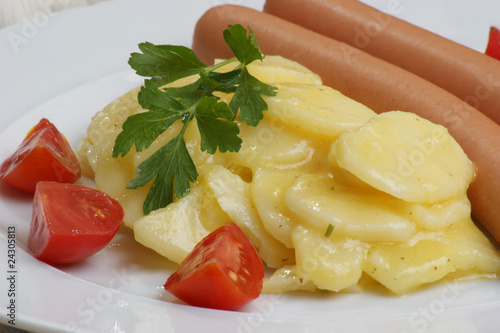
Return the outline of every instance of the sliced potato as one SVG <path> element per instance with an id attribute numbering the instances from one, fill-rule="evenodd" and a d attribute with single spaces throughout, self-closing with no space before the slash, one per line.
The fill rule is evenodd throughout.
<path id="1" fill-rule="evenodd" d="M 201 205 L 201 197 L 203 192 L 201 188 L 197 187 L 182 199 L 177 202 L 170 205 L 163 209 L 159 209 L 140 219 L 134 225 L 134 235 L 136 240 L 143 245 L 152 249 L 171 260 L 179 264 L 190 252 L 199 241 L 210 232 L 203 227 L 199 217 Z"/>
<path id="2" fill-rule="evenodd" d="M 500 259 L 498 250 L 494 247 L 490 241 L 475 225 L 472 220 L 468 217 L 454 224 L 447 234 L 450 240 L 449 243 L 453 250 L 452 260 L 457 270 L 456 271 L 482 274 L 483 273 L 496 273 L 500 272 Z"/>
<path id="3" fill-rule="evenodd" d="M 407 294 L 422 285 L 439 280 L 451 273 L 458 272 L 462 274 L 471 274 L 494 273 L 500 271 L 500 259 L 497 252 L 486 237 L 474 226 L 472 220 L 468 218 L 453 224 L 448 230 L 436 232 L 420 232 L 403 244 L 380 244 L 370 247 L 364 269 L 365 272 L 397 295 Z"/>
<path id="4" fill-rule="evenodd" d="M 344 237 L 326 237 L 325 234 L 314 229 L 297 226 L 292 233 L 292 238 L 296 253 L 297 274 L 305 280 L 310 280 L 320 289 L 335 291 L 339 291 L 357 284 L 362 275 L 362 271 L 367 245 L 357 240 Z"/>
<path id="5" fill-rule="evenodd" d="M 315 284 L 312 281 L 306 280 L 297 273 L 297 267 L 294 265 L 286 265 L 276 270 L 271 276 L 264 280 L 263 286 L 262 293 L 274 293 L 279 294 L 292 291 L 297 291 L 301 290 L 306 291 L 315 291 L 317 288 Z"/>
<path id="6" fill-rule="evenodd" d="M 164 208 L 153 211 L 148 215 L 141 218 L 133 225 L 135 239 L 143 245 L 152 249 L 162 255 L 179 264 L 192 250 L 196 244 L 212 231 L 218 227 L 226 224 L 230 222 L 229 217 L 221 211 L 216 200 L 212 197 L 204 195 L 207 194 L 201 184 L 193 187 L 190 193 L 181 199 Z M 209 210 L 214 215 L 214 219 L 205 220 L 204 210 Z M 217 221 L 216 225 L 213 221 Z"/>
<path id="7" fill-rule="evenodd" d="M 220 206 L 229 216 L 243 231 L 256 248 L 263 261 L 270 267 L 274 268 L 278 268 L 286 264 L 294 264 L 294 251 L 288 248 L 269 234 L 263 226 L 254 203 L 253 203 L 249 184 L 245 182 L 238 176 L 233 174 L 222 166 L 214 164 L 207 164 L 199 170 L 203 176 L 203 180 L 210 189 Z"/>
<path id="8" fill-rule="evenodd" d="M 296 171 L 282 170 L 278 171 L 265 169 L 261 168 L 256 171 L 251 184 L 252 196 L 263 225 L 270 234 L 289 248 L 293 247 L 291 237 L 291 233 L 297 222 L 301 221 L 300 217 L 291 210 L 285 203 L 284 198 L 286 191 L 292 186 L 302 173 L 301 171 Z"/>
<path id="9" fill-rule="evenodd" d="M 258 79 L 263 82 L 272 84 L 278 82 L 298 82 L 314 84 L 321 84 L 322 82 L 321 77 L 297 62 L 278 56 L 269 55 L 264 57 L 263 61 L 255 61 L 248 65 L 248 69 L 251 75 L 255 76 Z M 234 69 L 239 63 L 231 63 L 220 68 L 219 71 L 224 72 Z M 220 63 L 223 59 L 216 59 L 214 63 Z"/>
<path id="10" fill-rule="evenodd" d="M 474 166 L 462 149 L 444 127 L 432 123 L 412 113 L 394 111 L 383 113 L 373 117 L 358 130 L 346 132 L 340 136 L 333 147 L 338 165 L 352 173 L 365 182 L 378 189 L 401 199 L 411 202 L 429 204 L 447 200 L 464 194 L 474 176 Z"/>
<path id="11" fill-rule="evenodd" d="M 398 242 L 405 241 L 414 235 L 417 230 L 408 213 L 404 214 L 401 209 L 405 203 L 382 192 L 376 191 L 368 191 L 352 187 L 344 187 L 333 179 L 323 174 L 307 174 L 300 177 L 294 185 L 286 192 L 285 201 L 289 208 L 298 215 L 311 226 L 326 231 L 331 224 L 334 234 L 343 235 L 363 241 Z"/>
<path id="12" fill-rule="evenodd" d="M 268 116 L 278 119 L 284 124 L 305 134 L 319 136 L 327 140 L 332 140 L 337 139 L 339 135 L 346 131 L 358 128 L 376 114 L 370 109 L 362 104 L 351 99 L 337 91 L 327 86 L 314 84 L 294 83 L 277 83 L 278 92 L 276 96 L 268 96 L 264 97 L 269 107 Z"/>
<path id="13" fill-rule="evenodd" d="M 265 56 L 262 62 L 258 61 L 252 63 L 247 67 L 250 73 L 261 81 L 273 84 L 279 82 L 297 82 L 315 84 L 321 84 L 322 82 L 320 76 L 298 63 L 282 57 L 280 56 Z"/>
<path id="14" fill-rule="evenodd" d="M 234 164 L 245 166 L 253 170 L 260 168 L 291 169 L 297 169 L 313 162 L 315 151 L 316 153 L 314 142 L 286 127 L 273 123 L 266 118 L 261 121 L 257 127 L 252 127 L 245 124 L 240 124 L 240 136 L 244 138 L 241 149 L 238 153 L 227 153 L 226 159 L 233 161 Z"/>
<path id="15" fill-rule="evenodd" d="M 381 244 L 375 245 L 369 250 L 367 259 L 364 267 L 364 271 L 373 278 L 397 295 L 404 295 L 414 290 L 419 286 L 436 281 L 441 279 L 454 270 L 453 264 L 451 263 L 449 247 L 445 242 L 441 241 L 441 237 L 431 234 L 427 234 L 428 238 L 424 237 L 411 246 L 404 244 Z"/>
<path id="16" fill-rule="evenodd" d="M 345 186 L 350 186 L 371 191 L 373 187 L 363 181 L 347 170 L 339 166 L 337 160 L 336 154 L 336 150 L 334 146 L 337 142 L 333 142 L 327 155 L 327 159 L 331 173 L 335 175 L 335 179 L 341 183 Z"/>
<path id="17" fill-rule="evenodd" d="M 450 200 L 429 205 L 408 203 L 408 211 L 411 215 L 411 219 L 424 231 L 435 231 L 444 230 L 450 227 L 454 223 L 455 223 L 471 217 L 471 206 L 467 196 L 465 194 L 460 197 L 454 198 Z"/>

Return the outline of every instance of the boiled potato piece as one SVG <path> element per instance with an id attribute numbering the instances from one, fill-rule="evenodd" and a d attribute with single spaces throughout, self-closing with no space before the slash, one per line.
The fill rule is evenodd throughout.
<path id="1" fill-rule="evenodd" d="M 275 268 L 281 267 L 285 264 L 293 264 L 294 260 L 294 251 L 288 248 L 269 234 L 265 229 L 263 225 L 253 201 L 249 184 L 245 182 L 238 176 L 233 174 L 221 165 L 213 164 L 207 164 L 201 168 L 200 172 L 203 176 L 203 180 L 208 188 L 210 188 L 219 205 L 242 230 L 256 248 L 263 261 L 270 267 Z"/>
<path id="2" fill-rule="evenodd" d="M 75 149 L 75 153 L 80 165 L 82 175 L 91 178 L 93 178 L 95 175 L 94 171 L 90 165 L 89 160 L 87 154 L 89 150 L 91 145 L 87 137 L 84 137 L 79 143 L 76 150 Z"/>
<path id="3" fill-rule="evenodd" d="M 256 61 L 247 66 L 250 73 L 261 81 L 266 83 L 289 82 L 297 82 L 313 84 L 323 84 L 320 76 L 298 63 L 282 57 L 280 56 L 265 56 L 263 61 Z"/>
<path id="4" fill-rule="evenodd" d="M 260 217 L 265 228 L 271 235 L 291 249 L 292 247 L 291 232 L 300 219 L 286 204 L 284 200 L 285 193 L 288 188 L 292 186 L 302 173 L 302 171 L 294 171 L 284 170 L 276 171 L 261 168 L 256 171 L 251 186 L 253 199 Z"/>
<path id="5" fill-rule="evenodd" d="M 446 200 L 465 193 L 474 176 L 474 165 L 444 127 L 432 123 L 412 113 L 394 111 L 383 113 L 373 117 L 358 130 L 343 133 L 333 146 L 338 165 L 352 173 L 365 182 L 378 189 L 399 198 L 410 202 L 430 204 Z"/>
<path id="6" fill-rule="evenodd" d="M 125 188 L 129 180 L 135 177 L 134 158 L 133 154 L 124 157 L 116 159 L 110 156 L 100 157 L 98 162 L 95 166 L 95 175 L 94 179 L 96 184 L 97 189 L 101 190 L 117 200 L 124 209 L 124 217 L 123 222 L 127 227 L 132 227 L 136 220 L 144 216 L 143 211 L 143 204 L 149 190 L 150 186 L 146 186 L 135 190 Z"/>
<path id="7" fill-rule="evenodd" d="M 299 276 L 296 265 L 287 265 L 278 269 L 270 276 L 264 280 L 262 293 L 274 294 L 280 294 L 293 291 L 304 291 L 313 292 L 318 290 L 317 286 L 312 281 L 304 279 L 303 277 Z M 368 274 L 363 273 L 357 283 L 349 287 L 342 289 L 341 292 L 346 293 L 358 293 L 372 291 L 381 285 L 372 278 L 367 275 Z"/>
<path id="8" fill-rule="evenodd" d="M 196 244 L 212 231 L 218 227 L 226 224 L 230 222 L 229 218 L 220 208 L 215 198 L 205 195 L 206 193 L 202 186 L 198 185 L 193 187 L 190 193 L 179 200 L 164 208 L 153 211 L 148 215 L 141 218 L 133 225 L 135 239 L 140 243 L 179 264 L 192 250 Z M 207 220 L 207 216 L 203 213 L 206 210 L 210 211 L 212 215 Z M 213 223 L 217 220 L 217 224 Z"/>
<path id="9" fill-rule="evenodd" d="M 450 257 L 451 253 L 447 244 L 442 241 L 443 238 L 436 235 L 430 235 L 429 239 L 424 238 L 411 246 L 404 244 L 381 244 L 371 247 L 364 267 L 364 271 L 373 278 L 378 281 L 388 289 L 397 295 L 401 295 L 409 293 L 419 286 L 436 281 L 441 279 L 454 270 Z"/>
<path id="10" fill-rule="evenodd" d="M 150 186 L 148 186 L 135 190 L 126 189 L 126 186 L 130 180 L 136 177 L 135 170 L 139 160 L 141 160 L 141 156 L 132 152 L 123 157 L 113 158 L 112 153 L 115 140 L 120 131 L 123 121 L 123 114 L 128 114 L 141 110 L 136 100 L 133 96 L 129 96 L 120 101 L 114 102 L 95 116 L 88 130 L 88 143 L 85 147 L 87 151 L 80 153 L 86 155 L 88 162 L 94 173 L 94 178 L 97 188 L 119 201 L 124 210 L 124 224 L 129 227 L 132 227 L 136 220 L 143 216 L 143 204 Z M 112 125 L 119 124 L 119 126 Z"/>
<path id="11" fill-rule="evenodd" d="M 337 139 L 339 135 L 346 131 L 358 128 L 376 114 L 370 109 L 362 104 L 351 99 L 337 91 L 327 86 L 298 83 L 278 83 L 274 85 L 278 88 L 277 96 L 265 96 L 264 99 L 267 103 L 269 107 L 267 114 L 271 117 L 276 118 L 289 127 L 293 128 L 307 135 L 313 135 L 322 137 L 326 140 L 333 140 Z"/>
<path id="12" fill-rule="evenodd" d="M 86 143 L 79 146 L 83 150 L 78 153 L 87 157 L 88 163 L 94 172 L 96 172 L 97 166 L 102 160 L 106 163 L 111 163 L 112 155 L 112 151 L 116 137 L 121 131 L 122 126 L 128 116 L 143 111 L 137 101 L 137 94 L 140 88 L 136 88 L 118 98 L 92 117 L 92 121 L 87 130 L 87 134 Z M 133 158 L 129 158 L 124 164 L 133 163 Z M 127 169 L 133 165 L 126 165 L 122 168 Z"/>
<path id="13" fill-rule="evenodd" d="M 326 237 L 325 234 L 314 229 L 297 226 L 292 233 L 292 239 L 296 253 L 297 274 L 305 280 L 311 280 L 318 288 L 331 291 L 338 291 L 355 285 L 361 278 L 367 245 L 358 240 L 336 236 Z"/>
<path id="14" fill-rule="evenodd" d="M 307 68 L 296 62 L 280 56 L 267 55 L 262 61 L 255 61 L 247 66 L 249 73 L 261 81 L 266 83 L 287 82 L 297 82 L 313 84 L 323 84 L 320 76 L 311 71 Z M 221 67 L 220 67 L 218 71 L 225 72 L 232 70 L 240 63 L 234 62 Z M 222 59 L 216 59 L 215 62 L 217 64 L 223 61 Z"/>
<path id="15" fill-rule="evenodd" d="M 331 173 L 335 175 L 335 179 L 344 185 L 347 186 L 355 187 L 363 189 L 371 190 L 374 188 L 363 181 L 347 170 L 339 166 L 337 162 L 336 151 L 335 149 L 330 149 L 327 155 L 327 159 Z M 336 143 L 334 141 L 333 145 Z"/>
<path id="16" fill-rule="evenodd" d="M 298 215 L 310 225 L 326 231 L 330 224 L 333 228 L 333 233 L 365 241 L 400 242 L 405 241 L 414 235 L 417 230 L 408 213 L 404 214 L 404 202 L 379 191 L 366 191 L 351 187 L 344 187 L 332 178 L 322 174 L 307 174 L 300 177 L 293 186 L 289 188 L 285 195 L 285 201 L 289 208 Z"/>
<path id="17" fill-rule="evenodd" d="M 478 229 L 470 218 L 465 218 L 451 228 L 447 234 L 450 240 L 449 243 L 453 250 L 454 254 L 451 259 L 458 271 L 476 273 L 480 274 L 485 273 L 496 273 L 500 271 L 500 258 L 496 249 L 483 233 Z"/>
<path id="18" fill-rule="evenodd" d="M 364 271 L 397 295 L 407 294 L 422 285 L 439 280 L 450 273 L 459 272 L 470 274 L 499 272 L 500 266 L 500 258 L 488 239 L 474 226 L 470 218 L 455 223 L 445 231 L 433 232 L 420 232 L 407 242 L 403 244 L 376 244 L 369 249 Z"/>
<path id="19" fill-rule="evenodd" d="M 306 280 L 298 274 L 296 265 L 286 265 L 276 270 L 271 276 L 264 280 L 263 286 L 262 293 L 271 293 L 280 294 L 286 292 L 303 290 L 304 291 L 316 291 L 317 287 L 312 281 Z"/>
<path id="20" fill-rule="evenodd" d="M 275 124 L 267 118 L 264 118 L 257 127 L 252 127 L 245 124 L 240 124 L 240 136 L 244 138 L 241 149 L 238 153 L 227 153 L 226 159 L 231 160 L 236 164 L 247 167 L 253 170 L 260 168 L 291 169 L 295 169 L 311 163 L 315 154 L 315 147 L 314 142 L 285 127 Z"/>
<path id="21" fill-rule="evenodd" d="M 419 227 L 423 230 L 434 231 L 444 230 L 449 227 L 455 222 L 470 218 L 471 214 L 471 206 L 467 196 L 464 194 L 460 197 L 454 198 L 450 200 L 429 205 L 408 203 L 407 211 L 411 214 L 411 218 L 415 223 Z"/>

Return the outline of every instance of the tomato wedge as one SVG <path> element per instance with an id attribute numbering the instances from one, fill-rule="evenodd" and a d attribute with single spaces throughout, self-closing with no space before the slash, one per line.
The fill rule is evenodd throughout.
<path id="1" fill-rule="evenodd" d="M 494 27 L 490 27 L 489 36 L 487 47 L 485 51 L 485 54 L 490 56 L 498 60 L 500 60 L 500 31 L 498 28 Z"/>
<path id="2" fill-rule="evenodd" d="M 254 247 L 238 226 L 234 223 L 230 223 L 215 230 L 198 243 L 193 250 L 181 264 L 178 270 L 168 278 L 164 288 L 178 298 L 191 305 L 202 307 L 226 310 L 234 310 L 246 304 L 260 295 L 262 289 L 264 274 L 264 269 L 262 261 Z"/>
<path id="3" fill-rule="evenodd" d="M 74 184 L 67 184 L 49 181 L 41 181 L 37 185 L 34 197 L 32 217 L 28 238 L 28 248 L 37 259 L 52 264 L 65 264 L 80 261 L 96 253 L 106 246 L 117 232 L 123 219 L 124 213 L 120 204 L 103 192 L 85 186 Z"/>
<path id="4" fill-rule="evenodd" d="M 30 130 L 25 138 L 14 154 L 4 161 L 0 167 L 0 179 L 12 186 L 26 192 L 34 193 L 37 182 L 43 180 L 56 181 L 66 183 L 72 183 L 79 179 L 81 175 L 81 169 L 77 158 L 66 139 L 51 122 L 44 118 L 39 123 Z"/>

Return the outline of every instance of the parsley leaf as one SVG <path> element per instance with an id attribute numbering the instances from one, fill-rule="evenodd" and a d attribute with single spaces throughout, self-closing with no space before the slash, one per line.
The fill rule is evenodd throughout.
<path id="1" fill-rule="evenodd" d="M 139 176 L 131 180 L 127 186 L 128 189 L 135 189 L 144 186 L 154 179 L 154 181 L 147 195 L 143 208 L 144 212 L 148 213 L 160 207 L 164 207 L 173 201 L 173 193 L 178 197 L 182 197 L 190 192 L 190 182 L 195 182 L 198 176 L 196 167 L 187 149 L 182 135 L 180 134 L 164 146 L 157 151 L 150 157 L 139 165 L 136 171 Z"/>
<path id="2" fill-rule="evenodd" d="M 201 150 L 213 154 L 216 152 L 217 148 L 222 152 L 230 151 L 235 152 L 239 151 L 242 141 L 238 135 L 239 131 L 238 125 L 232 121 L 233 113 L 226 103 L 220 102 L 219 103 L 215 97 L 205 97 L 198 107 L 196 113 L 197 124 L 201 135 Z"/>
<path id="3" fill-rule="evenodd" d="M 328 238 L 329 238 L 332 233 L 334 230 L 334 226 L 331 224 L 329 224 L 325 233 L 325 237 Z"/>
<path id="4" fill-rule="evenodd" d="M 240 113 L 239 117 L 241 121 L 246 121 L 248 125 L 256 127 L 263 118 L 263 110 L 267 110 L 267 104 L 261 96 L 264 95 L 272 96 L 275 92 L 274 88 L 260 81 L 254 77 L 246 70 L 243 70 L 240 76 L 240 82 L 228 106 L 235 112 L 239 109 Z"/>
<path id="5" fill-rule="evenodd" d="M 238 76 L 239 80 L 237 89 L 229 105 L 235 114 L 240 110 L 240 121 L 246 121 L 248 125 L 256 126 L 263 117 L 262 111 L 268 110 L 266 102 L 262 99 L 261 95 L 274 96 L 276 92 L 276 88 L 262 82 L 251 75 L 247 70 L 246 65 L 256 60 L 263 60 L 263 55 L 250 27 L 248 39 L 246 36 L 246 30 L 240 25 L 230 26 L 223 33 L 226 42 L 233 52 L 241 64 L 241 71 Z"/>
<path id="6" fill-rule="evenodd" d="M 115 141 L 113 157 L 123 157 L 135 146 L 136 152 L 147 148 L 166 130 L 176 122 L 180 121 L 183 125 L 179 133 L 169 142 L 140 164 L 136 169 L 137 177 L 129 181 L 126 188 L 135 189 L 152 183 L 142 209 L 145 214 L 168 205 L 174 200 L 174 196 L 181 198 L 190 192 L 190 184 L 195 182 L 199 175 L 185 143 L 184 134 L 189 123 L 195 118 L 201 138 L 200 150 L 213 154 L 218 150 L 222 152 L 238 152 L 242 144 L 236 119 L 255 127 L 263 117 L 263 111 L 267 110 L 267 105 L 261 95 L 275 96 L 276 88 L 262 82 L 249 73 L 247 65 L 256 60 L 262 60 L 263 56 L 251 29 L 246 30 L 242 25 L 230 25 L 223 33 L 223 37 L 236 56 L 212 67 L 201 63 L 192 50 L 183 46 L 167 45 L 157 45 L 147 42 L 139 44 L 140 53 L 132 53 L 128 63 L 138 74 L 147 78 L 138 95 L 139 105 L 148 111 L 128 117 Z M 170 87 L 166 85 L 182 78 L 197 74 L 198 78 L 194 83 L 179 87 Z M 219 101 L 214 92 L 234 93 L 229 105 Z M 216 72 L 223 65 L 236 61 L 240 61 L 234 70 L 226 73 Z"/>
<path id="7" fill-rule="evenodd" d="M 223 31 L 223 36 L 226 43 L 230 48 L 238 60 L 243 64 L 248 64 L 256 60 L 263 60 L 263 55 L 259 47 L 252 30 L 249 27 L 249 35 L 247 39 L 247 33 L 244 27 L 240 25 L 229 25 L 227 29 Z"/>
<path id="8" fill-rule="evenodd" d="M 177 120 L 183 110 L 183 106 L 178 101 L 167 95 L 160 93 L 158 89 L 153 89 L 147 84 L 139 91 L 138 99 L 144 108 L 149 108 L 150 112 L 141 113 L 133 115 L 127 118 L 122 127 L 123 131 L 116 137 L 113 153 L 113 157 L 123 156 L 135 145 L 137 151 L 139 152 L 149 147 L 154 141 L 159 136 Z"/>
<path id="9" fill-rule="evenodd" d="M 133 53 L 129 61 L 129 65 L 136 70 L 138 75 L 146 77 L 161 77 L 167 80 L 163 83 L 169 83 L 181 78 L 198 73 L 202 69 L 208 67 L 200 61 L 191 49 L 182 46 L 168 45 L 155 45 L 148 42 L 139 44 L 139 49 L 144 53 Z"/>

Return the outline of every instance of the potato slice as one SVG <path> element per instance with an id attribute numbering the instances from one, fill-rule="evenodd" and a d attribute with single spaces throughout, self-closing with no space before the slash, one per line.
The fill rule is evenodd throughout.
<path id="1" fill-rule="evenodd" d="M 380 244 L 370 247 L 364 269 L 365 272 L 397 295 L 402 295 L 413 291 L 418 287 L 441 279 L 451 273 L 472 274 L 497 273 L 500 269 L 500 261 L 498 254 L 489 241 L 474 225 L 470 217 L 454 224 L 444 231 L 432 232 L 420 232 L 403 244 Z"/>
<path id="2" fill-rule="evenodd" d="M 411 218 L 417 226 L 426 231 L 436 231 L 448 229 L 452 224 L 471 217 L 471 206 L 468 198 L 465 194 L 461 197 L 457 197 L 447 201 L 428 205 L 408 203 L 408 211 L 411 215 Z"/>
<path id="3" fill-rule="evenodd" d="M 331 224 L 334 234 L 343 235 L 363 241 L 402 242 L 407 240 L 415 234 L 417 230 L 414 224 L 410 219 L 410 213 L 404 211 L 405 203 L 380 191 L 369 191 L 352 187 L 344 187 L 334 180 L 323 174 L 306 174 L 299 178 L 295 184 L 286 192 L 285 199 L 287 206 L 311 226 L 326 231 Z"/>
<path id="4" fill-rule="evenodd" d="M 371 109 L 356 101 L 327 86 L 321 85 L 290 83 L 277 83 L 278 92 L 276 96 L 269 97 L 269 96 L 264 97 L 269 107 L 268 116 L 279 119 L 282 123 L 307 135 L 313 135 L 322 137 L 323 139 L 332 140 L 337 139 L 339 135 L 346 131 L 358 128 L 376 114 Z"/>
<path id="5" fill-rule="evenodd" d="M 295 169 L 311 163 L 315 155 L 315 142 L 296 132 L 291 130 L 287 127 L 271 122 L 268 118 L 264 118 L 257 127 L 252 127 L 245 124 L 240 124 L 240 136 L 244 138 L 241 149 L 238 153 L 225 153 L 227 160 L 231 160 L 233 164 L 247 167 L 255 171 L 259 168 L 290 169 Z"/>
<path id="6" fill-rule="evenodd" d="M 375 116 L 358 130 L 343 133 L 333 146 L 338 165 L 346 169 L 365 182 L 378 189 L 408 202 L 423 203 L 429 204 L 447 200 L 465 193 L 474 176 L 474 166 L 462 149 L 444 127 L 432 123 L 412 113 L 393 111 Z"/>
<path id="7" fill-rule="evenodd" d="M 263 61 L 255 61 L 248 65 L 248 69 L 251 75 L 255 76 L 258 79 L 263 82 L 273 84 L 277 82 L 293 82 L 315 84 L 322 84 L 321 77 L 297 62 L 278 56 L 272 55 L 268 55 L 264 57 Z M 222 72 L 229 71 L 235 68 L 240 63 L 231 63 L 218 69 Z M 216 59 L 214 63 L 219 63 L 224 60 Z"/>
<path id="8" fill-rule="evenodd" d="M 306 281 L 310 280 L 320 289 L 334 291 L 338 291 L 355 285 L 361 277 L 362 271 L 367 245 L 357 240 L 344 237 L 335 237 L 337 236 L 326 237 L 325 234 L 313 229 L 297 226 L 292 233 L 292 238 L 296 253 L 297 274 Z"/>
<path id="9" fill-rule="evenodd" d="M 137 87 L 116 99 L 109 104 L 101 111 L 97 113 L 92 117 L 92 121 L 87 130 L 87 137 L 89 144 L 88 158 L 92 168 L 99 161 L 98 158 L 101 155 L 107 155 L 111 156 L 111 152 L 116 136 L 121 132 L 122 126 L 128 116 L 144 111 L 139 104 L 137 100 L 137 95 L 141 87 Z"/>
<path id="10" fill-rule="evenodd" d="M 264 280 L 263 286 L 262 293 L 269 293 L 280 294 L 286 292 L 303 290 L 301 291 L 316 291 L 317 287 L 312 281 L 306 280 L 298 274 L 296 265 L 287 265 L 283 267 L 276 270 L 271 276 Z"/>
<path id="11" fill-rule="evenodd" d="M 301 171 L 296 171 L 282 170 L 278 171 L 265 169 L 258 169 L 255 173 L 251 184 L 252 196 L 263 225 L 270 234 L 289 248 L 293 248 L 291 237 L 291 233 L 296 224 L 301 220 L 299 216 L 292 211 L 286 204 L 284 198 L 286 191 L 292 186 L 302 173 Z"/>
<path id="12" fill-rule="evenodd" d="M 233 174 L 221 165 L 213 164 L 206 164 L 201 168 L 200 172 L 206 185 L 213 193 L 220 206 L 229 216 L 243 231 L 256 248 L 263 261 L 270 267 L 275 268 L 279 268 L 286 264 L 294 264 L 294 251 L 288 248 L 269 234 L 264 227 L 252 199 L 251 192 L 249 184 L 245 182 L 238 176 Z"/>
<path id="13" fill-rule="evenodd" d="M 133 227 L 136 241 L 175 262 L 180 264 L 185 257 L 190 253 L 196 244 L 212 231 L 218 227 L 226 224 L 230 222 L 229 218 L 220 208 L 215 198 L 206 195 L 205 189 L 199 185 L 195 185 L 188 195 L 164 208 L 156 210 L 136 221 Z M 211 211 L 211 217 L 204 214 L 204 210 Z M 217 221 L 216 225 L 213 221 Z"/>
<path id="14" fill-rule="evenodd" d="M 251 63 L 248 67 L 249 72 L 261 81 L 272 84 L 278 82 L 297 82 L 315 84 L 321 84 L 322 82 L 320 76 L 298 63 L 280 56 L 268 56 L 270 55 L 264 57 L 263 61 L 256 61 Z"/>
<path id="15" fill-rule="evenodd" d="M 106 155 L 99 155 L 98 162 L 94 164 L 95 177 L 94 177 L 97 189 L 101 190 L 117 200 L 122 206 L 124 210 L 124 218 L 123 223 L 128 227 L 132 228 L 135 221 L 143 216 L 143 204 L 149 190 L 150 186 L 146 186 L 135 190 L 125 188 L 129 180 L 135 177 L 134 166 L 135 155 L 129 154 L 122 158 L 121 157 L 116 159 L 111 156 L 111 150 L 108 150 Z"/>
<path id="16" fill-rule="evenodd" d="M 500 273 L 500 262 L 499 251 L 494 247 L 490 241 L 477 227 L 472 220 L 468 217 L 457 223 L 452 227 L 447 235 L 450 239 L 449 243 L 453 250 L 454 254 L 452 258 L 453 263 L 458 271 L 482 274 L 485 273 Z"/>
<path id="17" fill-rule="evenodd" d="M 397 295 L 404 295 L 414 290 L 418 287 L 425 284 L 440 280 L 449 273 L 455 271 L 450 258 L 451 253 L 447 244 L 441 240 L 443 235 L 440 236 L 432 233 L 426 235 L 421 240 L 410 246 L 406 244 L 382 244 L 376 245 L 370 248 L 364 268 L 366 273 Z"/>

